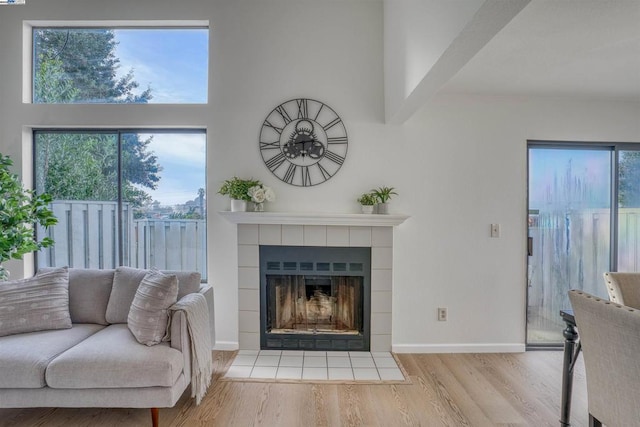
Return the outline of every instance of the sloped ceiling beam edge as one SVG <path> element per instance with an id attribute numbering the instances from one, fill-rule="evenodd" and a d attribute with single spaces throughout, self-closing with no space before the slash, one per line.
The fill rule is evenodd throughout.
<path id="1" fill-rule="evenodd" d="M 472 18 L 444 52 L 411 93 L 403 102 L 398 110 L 394 113 L 389 114 L 386 118 L 386 123 L 398 125 L 402 124 L 431 99 L 446 82 L 450 79 L 517 15 L 529 4 L 531 0 L 486 0 Z"/>

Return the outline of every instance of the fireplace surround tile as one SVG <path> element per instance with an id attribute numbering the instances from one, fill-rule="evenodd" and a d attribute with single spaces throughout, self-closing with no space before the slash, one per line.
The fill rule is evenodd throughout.
<path id="1" fill-rule="evenodd" d="M 259 317 L 260 313 L 257 311 L 241 310 L 239 313 L 239 330 L 243 332 L 249 332 L 260 333 L 259 324 L 260 320 Z"/>
<path id="2" fill-rule="evenodd" d="M 391 247 L 372 247 L 371 253 L 371 257 L 372 269 L 392 269 L 392 252 L 393 252 Z"/>
<path id="3" fill-rule="evenodd" d="M 327 226 L 327 246 L 344 247 L 349 247 L 349 227 L 341 226 Z"/>
<path id="4" fill-rule="evenodd" d="M 303 226 L 299 225 L 282 225 L 282 244 L 289 246 L 304 246 L 304 231 Z"/>
<path id="5" fill-rule="evenodd" d="M 259 312 L 260 308 L 259 304 L 260 302 L 260 298 L 259 289 L 239 289 L 239 297 L 238 306 L 240 311 L 255 311 Z"/>
<path id="6" fill-rule="evenodd" d="M 371 334 L 391 334 L 391 313 L 376 313 L 372 311 L 371 316 Z"/>
<path id="7" fill-rule="evenodd" d="M 295 246 L 300 240 L 300 229 L 304 246 L 367 247 L 371 247 L 371 306 L 371 328 L 370 347 L 371 351 L 390 351 L 392 340 L 391 334 L 392 262 L 393 227 L 347 226 L 314 226 L 259 224 L 238 224 L 238 271 L 239 343 L 240 349 L 249 350 L 260 350 L 259 317 L 259 248 L 261 244 Z"/>
<path id="8" fill-rule="evenodd" d="M 304 225 L 304 246 L 327 246 L 327 226 L 318 226 Z"/>
<path id="9" fill-rule="evenodd" d="M 349 227 L 349 247 L 372 247 L 371 227 Z"/>
<path id="10" fill-rule="evenodd" d="M 390 227 L 372 227 L 372 246 L 383 247 L 393 247 L 393 229 Z"/>
<path id="11" fill-rule="evenodd" d="M 372 292 L 381 291 L 392 291 L 392 269 L 380 269 L 372 268 L 371 277 L 371 282 Z"/>
<path id="12" fill-rule="evenodd" d="M 258 244 L 254 245 L 238 245 L 238 267 L 259 267 L 259 259 Z"/>
<path id="13" fill-rule="evenodd" d="M 259 267 L 239 267 L 238 272 L 238 284 L 239 288 L 244 289 L 259 289 Z"/>
<path id="14" fill-rule="evenodd" d="M 384 313 L 392 313 L 392 295 L 391 291 L 372 291 L 371 306 L 371 312 Z"/>
<path id="15" fill-rule="evenodd" d="M 259 243 L 259 226 L 256 224 L 247 224 L 241 227 L 238 227 L 238 244 L 255 245 Z"/>
<path id="16" fill-rule="evenodd" d="M 370 347 L 372 352 L 377 352 L 388 351 L 392 348 L 392 343 L 391 334 L 371 334 Z"/>
<path id="17" fill-rule="evenodd" d="M 256 350 L 260 350 L 260 333 L 244 332 L 239 332 L 239 349 Z"/>
<path id="18" fill-rule="evenodd" d="M 266 224 L 259 224 L 259 245 L 282 245 L 282 225 Z"/>

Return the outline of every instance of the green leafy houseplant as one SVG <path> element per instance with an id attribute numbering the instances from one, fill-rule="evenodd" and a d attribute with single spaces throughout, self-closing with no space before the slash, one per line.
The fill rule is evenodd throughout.
<path id="1" fill-rule="evenodd" d="M 23 255 L 48 247 L 54 243 L 52 239 L 46 237 L 37 242 L 34 229 L 34 225 L 38 224 L 46 228 L 56 224 L 57 220 L 52 212 L 48 207 L 52 199 L 49 195 L 45 194 L 36 195 L 33 190 L 24 189 L 17 175 L 11 173 L 9 168 L 13 163 L 9 156 L 5 156 L 0 153 L 0 280 L 6 280 L 10 274 L 1 264 L 10 259 L 22 259 Z"/>
<path id="2" fill-rule="evenodd" d="M 375 194 L 371 193 L 363 193 L 357 200 L 357 202 L 364 206 L 372 206 L 376 204 L 378 200 L 377 196 Z"/>
<path id="3" fill-rule="evenodd" d="M 242 200 L 249 202 L 252 200 L 248 192 L 250 188 L 261 184 L 260 180 L 248 179 L 248 180 L 237 178 L 239 177 L 234 177 L 224 181 L 221 187 L 218 192 L 220 194 L 229 196 L 231 199 Z"/>
<path id="4" fill-rule="evenodd" d="M 394 187 L 389 187 L 383 186 L 376 189 L 371 190 L 371 192 L 375 195 L 378 200 L 379 203 L 386 203 L 390 200 L 392 195 L 398 195 L 398 193 L 394 191 Z"/>

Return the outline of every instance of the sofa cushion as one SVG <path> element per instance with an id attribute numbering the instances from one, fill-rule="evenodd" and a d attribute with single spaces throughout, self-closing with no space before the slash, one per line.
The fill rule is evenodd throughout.
<path id="1" fill-rule="evenodd" d="M 144 277 L 150 270 L 141 269 L 126 267 L 118 267 L 115 271 L 112 288 L 106 312 L 106 320 L 110 323 L 127 323 L 129 310 L 138 287 Z M 200 274 L 196 272 L 168 271 L 163 271 L 164 273 L 177 275 L 178 283 L 178 300 L 189 293 L 198 292 L 200 285 Z"/>
<path id="2" fill-rule="evenodd" d="M 49 387 L 69 389 L 151 387 L 157 386 L 164 387 L 173 386 L 183 369 L 183 356 L 181 352 L 164 343 L 149 347 L 138 343 L 125 324 L 115 324 L 106 327 L 57 357 L 50 363 L 46 370 L 46 382 Z"/>
<path id="3" fill-rule="evenodd" d="M 69 310 L 72 323 L 94 323 L 107 325 L 105 314 L 111 291 L 115 269 L 91 269 L 69 268 Z M 43 272 L 54 270 L 54 268 L 49 267 L 39 269 L 38 273 Z"/>
<path id="4" fill-rule="evenodd" d="M 68 276 L 68 269 L 64 267 L 43 273 L 27 279 L 0 282 L 0 337 L 12 334 L 57 329 L 71 328 L 71 321 L 69 311 Z"/>
<path id="5" fill-rule="evenodd" d="M 45 386 L 45 371 L 49 362 L 58 355 L 100 330 L 103 326 L 92 324 L 74 324 L 71 329 L 54 330 L 34 332 L 0 337 L 0 389 L 9 388 L 40 388 Z"/>
<path id="6" fill-rule="evenodd" d="M 198 292 L 200 288 L 201 284 L 201 275 L 199 272 L 189 271 L 167 270 L 161 271 L 166 274 L 176 275 L 178 282 L 178 293 L 177 300 L 188 294 Z"/>
<path id="7" fill-rule="evenodd" d="M 161 342 L 166 333 L 168 317 L 168 308 L 177 301 L 178 283 L 176 276 L 162 273 L 155 269 L 146 274 L 138 287 L 129 311 L 127 324 L 137 341 L 148 346 L 155 345 Z"/>
<path id="8" fill-rule="evenodd" d="M 106 313 L 106 320 L 110 323 L 126 323 L 130 307 L 138 287 L 140 283 L 146 274 L 148 270 L 125 267 L 119 267 L 115 269 L 114 278 Z"/>

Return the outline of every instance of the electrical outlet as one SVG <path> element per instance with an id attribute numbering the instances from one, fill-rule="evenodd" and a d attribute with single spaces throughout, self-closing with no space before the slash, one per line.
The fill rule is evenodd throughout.
<path id="1" fill-rule="evenodd" d="M 500 236 L 500 224 L 493 223 L 495 224 L 491 224 L 491 233 L 490 233 L 492 238 L 499 238 Z"/>
<path id="2" fill-rule="evenodd" d="M 438 321 L 447 321 L 447 308 L 441 307 L 439 307 L 438 310 Z"/>

